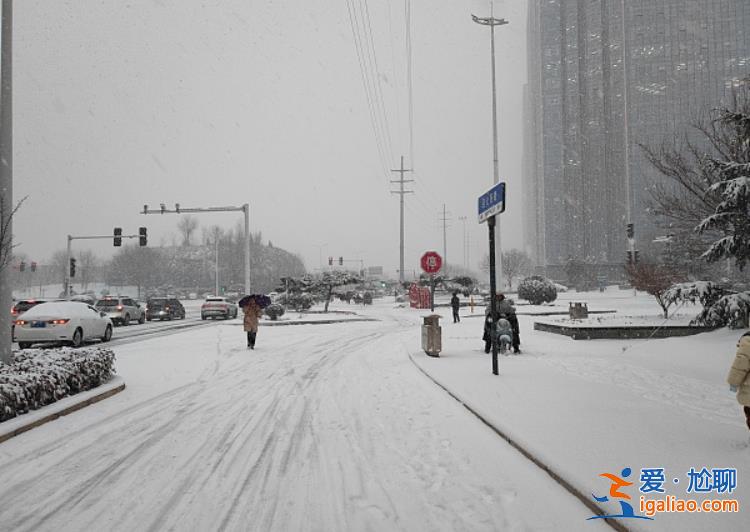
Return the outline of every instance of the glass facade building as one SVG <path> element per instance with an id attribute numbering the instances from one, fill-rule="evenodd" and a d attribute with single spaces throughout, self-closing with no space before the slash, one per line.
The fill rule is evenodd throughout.
<path id="1" fill-rule="evenodd" d="M 639 145 L 658 146 L 686 133 L 700 113 L 717 106 L 731 97 L 733 85 L 750 73 L 750 0 L 530 0 L 528 19 L 528 81 L 525 100 L 524 165 L 525 241 L 537 264 L 556 278 L 569 257 L 585 259 L 605 269 L 620 269 L 627 247 L 625 228 L 628 219 L 635 224 L 637 246 L 644 254 L 659 230 L 647 212 L 648 189 L 659 177 L 645 158 Z"/>

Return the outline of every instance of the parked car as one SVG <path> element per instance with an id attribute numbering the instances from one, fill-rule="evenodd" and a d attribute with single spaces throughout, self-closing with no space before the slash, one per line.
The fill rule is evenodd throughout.
<path id="1" fill-rule="evenodd" d="M 78 295 L 70 296 L 70 301 L 82 302 L 86 304 L 94 306 L 97 300 L 95 297 L 89 294 L 82 294 Z"/>
<path id="2" fill-rule="evenodd" d="M 225 319 L 229 319 L 236 318 L 238 314 L 238 306 L 224 297 L 218 296 L 211 296 L 206 298 L 201 307 L 201 319 L 205 320 L 209 318 L 223 317 Z"/>
<path id="3" fill-rule="evenodd" d="M 27 311 L 21 318 L 14 320 L 14 340 L 18 342 L 20 348 L 25 349 L 36 343 L 66 343 L 78 348 L 83 342 L 98 339 L 107 343 L 111 338 L 113 329 L 112 322 L 106 313 L 84 303 L 67 301 L 54 301 L 39 304 Z"/>
<path id="4" fill-rule="evenodd" d="M 163 320 L 184 319 L 186 314 L 184 307 L 178 299 L 174 298 L 152 298 L 147 301 L 146 306 L 145 319 L 148 321 L 155 319 Z"/>
<path id="5" fill-rule="evenodd" d="M 106 312 L 113 323 L 117 323 L 123 325 L 129 325 L 131 321 L 136 321 L 141 324 L 145 322 L 145 314 L 142 308 L 130 297 L 116 296 L 106 296 L 96 302 L 95 308 L 101 311 Z"/>
<path id="6" fill-rule="evenodd" d="M 46 302 L 46 300 L 40 299 L 23 299 L 15 302 L 11 309 L 11 314 L 13 319 L 17 319 L 27 311 L 37 305 Z"/>

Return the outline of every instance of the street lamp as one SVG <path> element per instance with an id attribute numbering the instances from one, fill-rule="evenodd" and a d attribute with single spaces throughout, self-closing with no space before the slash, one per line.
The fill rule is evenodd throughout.
<path id="1" fill-rule="evenodd" d="M 319 268 L 322 272 L 323 268 L 322 257 L 322 249 L 328 246 L 328 243 L 325 243 L 321 244 L 312 244 L 312 246 L 318 248 L 319 252 Z"/>
<path id="2" fill-rule="evenodd" d="M 490 27 L 491 39 L 491 64 L 492 86 L 492 113 L 493 135 L 493 183 L 496 184 L 500 181 L 499 177 L 498 154 L 497 112 L 496 99 L 495 49 L 494 30 L 495 26 L 506 25 L 510 23 L 505 19 L 498 19 L 493 17 L 492 4 L 490 17 L 484 18 L 478 17 L 472 14 L 472 20 L 478 24 Z M 501 244 L 500 217 L 496 217 L 494 232 L 495 230 L 496 252 L 496 271 L 502 272 L 502 257 Z"/>
<path id="3" fill-rule="evenodd" d="M 467 233 L 466 224 L 467 216 L 459 216 L 458 219 L 463 222 L 463 253 L 464 269 L 468 269 L 468 256 L 467 237 L 466 239 Z"/>

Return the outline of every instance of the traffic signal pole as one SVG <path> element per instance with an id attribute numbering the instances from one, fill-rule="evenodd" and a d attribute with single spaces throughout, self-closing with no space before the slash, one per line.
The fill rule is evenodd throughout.
<path id="1" fill-rule="evenodd" d="M 149 209 L 148 205 L 144 205 L 141 214 L 147 215 L 150 214 L 183 214 L 198 213 L 221 212 L 243 212 L 244 216 L 244 275 L 245 293 L 250 295 L 250 241 L 249 204 L 246 203 L 239 207 L 232 206 L 222 207 L 196 208 L 182 208 L 179 204 L 175 204 L 175 209 L 168 209 L 164 204 L 160 204 L 160 209 Z"/>
<path id="2" fill-rule="evenodd" d="M 99 235 L 89 236 L 77 236 L 67 235 L 67 245 L 66 250 L 64 292 L 66 298 L 70 297 L 70 291 L 71 277 L 70 273 L 72 241 L 75 240 L 109 239 L 114 239 L 113 235 L 109 235 L 103 236 Z M 118 237 L 130 239 L 136 238 L 140 239 L 142 235 L 140 234 L 135 234 L 133 235 L 122 235 Z"/>

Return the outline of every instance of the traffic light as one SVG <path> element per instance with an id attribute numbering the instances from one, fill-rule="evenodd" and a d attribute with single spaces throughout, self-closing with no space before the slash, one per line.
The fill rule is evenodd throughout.
<path id="1" fill-rule="evenodd" d="M 180 205 L 179 203 L 175 203 L 175 210 L 177 214 L 180 214 Z"/>
<path id="2" fill-rule="evenodd" d="M 37 267 L 37 263 L 36 261 L 32 261 L 30 265 L 30 270 L 32 273 L 36 271 Z"/>
<path id="3" fill-rule="evenodd" d="M 640 251 L 636 250 L 634 252 L 634 263 L 636 263 L 636 265 L 639 261 L 639 252 Z"/>
<path id="4" fill-rule="evenodd" d="M 145 227 L 140 227 L 139 230 L 139 245 L 142 246 L 146 246 L 147 244 L 147 228 Z"/>
<path id="5" fill-rule="evenodd" d="M 330 267 L 331 266 L 333 265 L 333 257 L 331 256 L 329 256 L 328 262 Z"/>
<path id="6" fill-rule="evenodd" d="M 70 260 L 70 278 L 75 277 L 76 271 L 76 259 L 71 257 Z"/>
<path id="7" fill-rule="evenodd" d="M 633 262 L 633 255 L 632 251 L 628 250 L 626 253 L 626 263 L 628 264 L 632 264 Z"/>
<path id="8" fill-rule="evenodd" d="M 339 257 L 339 265 L 343 265 L 344 260 L 343 257 Z"/>
<path id="9" fill-rule="evenodd" d="M 21 261 L 19 265 L 19 271 L 23 272 L 24 271 L 25 271 L 26 264 L 25 261 Z"/>
<path id="10" fill-rule="evenodd" d="M 634 224 L 632 223 L 628 223 L 626 227 L 626 234 L 628 239 L 630 239 L 634 238 Z"/>
<path id="11" fill-rule="evenodd" d="M 119 248 L 122 244 L 122 239 L 121 237 L 122 233 L 122 229 L 119 227 L 115 227 L 114 230 L 114 246 Z"/>

